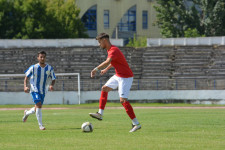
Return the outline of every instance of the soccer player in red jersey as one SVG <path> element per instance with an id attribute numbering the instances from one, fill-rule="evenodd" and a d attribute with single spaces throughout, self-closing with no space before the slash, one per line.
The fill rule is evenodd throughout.
<path id="1" fill-rule="evenodd" d="M 108 94 L 112 89 L 116 89 L 118 86 L 118 91 L 121 103 L 125 109 L 128 115 L 132 121 L 132 130 L 131 128 L 130 133 L 142 128 L 136 117 L 132 107 L 127 99 L 132 85 L 133 79 L 133 73 L 128 64 L 123 54 L 119 49 L 119 48 L 111 44 L 109 39 L 109 35 L 105 33 L 101 33 L 95 38 L 99 41 L 100 48 L 108 50 L 107 51 L 108 55 L 107 59 L 91 71 L 91 77 L 94 77 L 96 73 L 100 70 L 101 70 L 100 74 L 103 75 L 111 68 L 114 67 L 115 69 L 116 74 L 110 78 L 102 88 L 100 100 L 99 98 L 99 111 L 96 113 L 89 113 L 91 117 L 95 118 L 99 120 L 102 120 L 104 110 L 107 100 Z"/>

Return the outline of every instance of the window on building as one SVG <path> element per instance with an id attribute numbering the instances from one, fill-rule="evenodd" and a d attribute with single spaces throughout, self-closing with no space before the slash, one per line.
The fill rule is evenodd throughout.
<path id="1" fill-rule="evenodd" d="M 87 11 L 83 16 L 81 19 L 85 26 L 85 28 L 87 28 L 89 30 L 96 30 L 97 26 L 97 25 L 96 21 L 97 22 L 96 7 L 97 6 L 94 6 L 89 9 Z"/>
<path id="2" fill-rule="evenodd" d="M 136 31 L 136 6 L 135 6 L 131 8 L 124 14 L 124 15 L 121 19 L 118 25 L 119 29 L 119 31 Z"/>
<path id="3" fill-rule="evenodd" d="M 109 10 L 104 10 L 104 20 L 103 18 L 104 22 L 104 28 L 107 29 L 109 28 Z"/>
<path id="4" fill-rule="evenodd" d="M 147 29 L 148 27 L 148 11 L 143 11 L 142 14 L 142 27 L 143 29 Z"/>

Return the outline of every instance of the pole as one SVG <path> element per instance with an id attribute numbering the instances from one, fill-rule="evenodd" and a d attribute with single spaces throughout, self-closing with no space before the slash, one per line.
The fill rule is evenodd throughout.
<path id="1" fill-rule="evenodd" d="M 116 26 L 116 37 L 114 38 L 118 39 L 118 26 Z"/>
<path id="2" fill-rule="evenodd" d="M 80 73 L 78 73 L 78 94 L 79 106 L 80 104 Z"/>

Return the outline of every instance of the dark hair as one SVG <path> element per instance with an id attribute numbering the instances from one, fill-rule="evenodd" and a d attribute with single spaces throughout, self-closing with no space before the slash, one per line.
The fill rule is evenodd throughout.
<path id="1" fill-rule="evenodd" d="M 101 33 L 96 37 L 96 41 L 97 40 L 105 38 L 108 38 L 109 40 L 109 35 L 105 33 Z"/>
<path id="2" fill-rule="evenodd" d="M 44 54 L 46 56 L 47 55 L 45 51 L 41 51 L 39 52 L 38 53 L 38 57 L 39 55 L 40 54 Z"/>

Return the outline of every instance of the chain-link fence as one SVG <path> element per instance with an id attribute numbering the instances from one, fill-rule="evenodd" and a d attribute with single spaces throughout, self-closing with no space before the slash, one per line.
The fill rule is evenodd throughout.
<path id="1" fill-rule="evenodd" d="M 134 79 L 133 84 L 131 90 L 224 90 L 225 88 L 225 80 L 221 79 L 145 79 Z M 16 92 L 23 91 L 24 82 L 23 78 L 19 77 L 9 77 L 5 78 L 0 78 L 0 92 Z M 77 77 L 75 76 L 60 76 L 62 77 L 57 77 L 56 83 L 54 87 L 55 91 L 77 91 L 78 89 Z M 97 79 L 81 79 L 80 84 L 81 91 L 92 91 L 101 90 L 101 87 L 107 82 L 108 78 L 99 78 Z"/>

